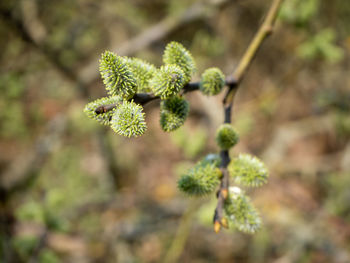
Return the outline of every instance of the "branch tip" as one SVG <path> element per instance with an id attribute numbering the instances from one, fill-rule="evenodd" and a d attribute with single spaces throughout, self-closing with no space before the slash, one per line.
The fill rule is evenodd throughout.
<path id="1" fill-rule="evenodd" d="M 223 189 L 222 188 L 221 193 L 224 199 L 227 199 L 228 195 L 228 189 Z"/>
<path id="2" fill-rule="evenodd" d="M 222 226 L 227 229 L 228 229 L 228 222 L 226 218 L 225 217 L 221 219 L 221 226 Z"/>

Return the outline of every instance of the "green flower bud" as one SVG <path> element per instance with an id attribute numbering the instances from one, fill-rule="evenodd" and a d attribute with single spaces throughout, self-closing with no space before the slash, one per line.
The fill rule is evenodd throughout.
<path id="1" fill-rule="evenodd" d="M 118 96 L 112 96 L 110 97 L 104 97 L 96 100 L 87 104 L 84 109 L 85 114 L 90 118 L 95 120 L 104 125 L 110 125 L 110 121 L 112 117 L 113 113 L 113 111 L 112 110 L 105 112 L 99 113 L 99 114 L 95 111 L 100 107 L 108 105 L 115 104 L 117 108 L 118 104 L 122 101 L 122 98 Z"/>
<path id="2" fill-rule="evenodd" d="M 233 158 L 229 164 L 228 167 L 229 174 L 232 176 L 237 184 L 241 184 L 245 186 L 257 187 L 262 185 L 266 183 L 268 178 L 268 171 L 264 163 L 257 158 L 248 154 L 240 154 L 237 158 Z"/>
<path id="3" fill-rule="evenodd" d="M 173 131 L 183 125 L 188 115 L 189 111 L 189 104 L 186 100 L 181 97 L 177 96 L 175 96 L 161 102 L 160 109 L 160 124 L 163 130 L 167 132 Z"/>
<path id="4" fill-rule="evenodd" d="M 124 59 L 120 57 L 109 51 L 105 51 L 102 55 L 99 68 L 102 78 L 107 90 L 110 95 L 119 95 L 126 99 L 130 99 L 136 93 L 137 89 L 137 85 L 136 80 L 132 72 L 127 64 Z"/>
<path id="5" fill-rule="evenodd" d="M 218 129 L 216 133 L 216 141 L 219 147 L 224 150 L 227 150 L 236 145 L 239 140 L 239 137 L 237 133 L 230 124 L 222 124 Z"/>
<path id="6" fill-rule="evenodd" d="M 136 80 L 137 88 L 137 92 L 141 93 L 144 92 L 144 93 L 151 92 L 151 88 L 150 87 L 149 82 L 152 78 L 156 70 L 155 66 L 140 59 L 136 58 L 130 58 L 126 57 L 123 59 L 125 59 Z"/>
<path id="7" fill-rule="evenodd" d="M 205 72 L 201 75 L 200 86 L 200 90 L 206 95 L 217 95 L 222 89 L 225 85 L 225 77 L 221 70 L 219 68 L 213 67 L 215 68 L 210 68 L 204 71 Z"/>
<path id="8" fill-rule="evenodd" d="M 254 233 L 261 228 L 261 220 L 259 215 L 257 211 L 250 201 L 249 197 L 247 197 L 241 189 L 237 187 L 231 187 L 230 189 L 228 198 L 225 201 L 224 208 L 228 218 L 233 224 L 234 227 L 243 232 L 250 233 Z"/>
<path id="9" fill-rule="evenodd" d="M 219 168 L 218 168 L 213 164 L 208 163 L 204 164 L 200 162 L 192 168 L 184 175 L 179 179 L 178 184 L 179 189 L 185 193 L 189 195 L 201 196 L 206 195 L 211 193 L 215 190 L 219 183 L 219 177 L 221 176 L 221 172 Z"/>
<path id="10" fill-rule="evenodd" d="M 129 137 L 133 136 L 136 137 L 142 135 L 147 129 L 145 121 L 144 114 L 142 111 L 142 106 L 137 104 L 133 102 L 124 101 L 118 108 L 114 110 L 114 113 L 111 122 L 111 128 L 117 133 L 124 136 Z"/>
<path id="11" fill-rule="evenodd" d="M 178 66 L 174 65 L 167 65 L 163 66 L 158 70 L 156 72 L 150 83 L 151 88 L 154 94 L 161 97 L 161 99 L 166 99 L 171 97 L 179 93 L 180 89 L 184 86 L 184 74 L 182 70 Z"/>
<path id="12" fill-rule="evenodd" d="M 172 41 L 168 44 L 165 49 L 163 56 L 163 62 L 167 65 L 174 64 L 178 66 L 183 70 L 184 74 L 184 83 L 188 83 L 191 79 L 192 74 L 196 71 L 196 66 L 193 58 L 191 54 L 184 46 L 177 42 Z"/>

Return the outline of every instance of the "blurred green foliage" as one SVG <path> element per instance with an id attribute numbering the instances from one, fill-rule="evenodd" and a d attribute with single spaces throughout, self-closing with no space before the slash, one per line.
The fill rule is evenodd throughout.
<path id="1" fill-rule="evenodd" d="M 313 19 L 320 15 L 321 0 L 291 0 L 284 3 L 280 13 L 280 18 L 288 23 L 289 23 L 302 30 L 306 31 L 306 39 L 300 44 L 296 50 L 297 55 L 301 58 L 307 60 L 311 60 L 319 58 L 327 61 L 331 63 L 336 63 L 341 61 L 344 57 L 344 50 L 336 44 L 338 31 L 334 28 L 319 28 L 316 33 L 313 33 L 315 26 L 313 26 Z"/>
<path id="2" fill-rule="evenodd" d="M 320 2 L 320 0 L 290 0 L 284 2 L 281 10 L 279 15 L 281 19 L 287 22 L 301 27 L 306 25 L 305 24 L 307 23 L 316 15 L 319 10 Z"/>
<path id="3" fill-rule="evenodd" d="M 186 158 L 193 158 L 197 156 L 200 152 L 204 150 L 208 136 L 208 135 L 205 129 L 200 126 L 190 129 L 186 128 L 186 126 L 184 126 L 170 134 L 172 142 L 183 151 Z"/>
<path id="4" fill-rule="evenodd" d="M 37 248 L 39 241 L 37 237 L 30 236 L 26 236 L 26 237 L 17 238 L 13 240 L 14 246 L 20 257 L 20 260 L 26 261 L 26 260 L 30 259 L 33 254 L 33 251 Z M 43 250 L 39 252 L 38 261 L 36 262 L 41 263 L 57 263 L 61 262 L 61 261 L 57 254 L 51 250 L 47 249 L 43 249 Z"/>
<path id="5" fill-rule="evenodd" d="M 251 114 L 243 111 L 239 113 L 235 116 L 235 118 L 234 123 L 235 127 L 240 135 L 243 136 L 250 133 L 254 128 L 255 124 Z"/>
<path id="6" fill-rule="evenodd" d="M 197 213 L 197 218 L 200 223 L 208 227 L 212 227 L 213 221 L 213 211 L 215 210 L 217 203 L 217 199 L 214 197 L 208 197 L 209 201 L 206 201 L 199 209 Z"/>
<path id="7" fill-rule="evenodd" d="M 336 36 L 335 29 L 327 28 L 322 30 L 305 42 L 300 45 L 297 50 L 297 53 L 301 58 L 309 60 L 317 58 L 322 58 L 331 63 L 336 63 L 340 61 L 344 58 L 344 53 L 343 49 L 339 47 L 335 44 Z"/>
<path id="8" fill-rule="evenodd" d="M 196 51 L 195 55 L 208 57 L 212 57 L 214 58 L 225 54 L 226 48 L 224 41 L 218 36 L 211 34 L 208 32 L 204 30 L 199 30 L 199 31 L 195 33 L 192 43 L 192 49 Z"/>
<path id="9" fill-rule="evenodd" d="M 57 263 L 61 262 L 61 261 L 58 255 L 51 250 L 47 249 L 44 249 L 40 254 L 39 258 L 39 262 L 42 263 Z"/>
<path id="10" fill-rule="evenodd" d="M 0 98 L 0 108 L 4 110 L 0 110 L 0 135 L 9 138 L 21 138 L 26 137 L 27 129 L 25 119 L 24 110 L 24 106 L 21 102 L 21 99 L 24 94 L 25 90 L 25 86 L 23 82 L 21 74 L 16 72 L 12 72 L 8 74 L 0 75 L 0 93 L 2 94 Z"/>
<path id="11" fill-rule="evenodd" d="M 33 250 L 34 250 L 38 243 L 39 239 L 38 237 L 30 236 L 26 236 L 28 237 L 18 238 L 17 238 L 13 240 L 13 244 L 22 260 L 25 260 L 29 258 Z"/>
<path id="12" fill-rule="evenodd" d="M 327 196 L 325 204 L 326 209 L 332 214 L 340 217 L 344 219 L 349 223 L 350 221 L 350 190 L 349 192 L 350 186 L 350 173 L 346 172 L 342 173 L 338 173 L 330 174 L 327 178 L 325 187 L 327 192 Z"/>

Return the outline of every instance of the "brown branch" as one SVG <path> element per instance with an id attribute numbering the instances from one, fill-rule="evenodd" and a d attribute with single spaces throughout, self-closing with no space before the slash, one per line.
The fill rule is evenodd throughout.
<path id="1" fill-rule="evenodd" d="M 273 1 L 264 21 L 263 22 L 253 39 L 239 62 L 237 67 L 233 74 L 232 73 L 232 78 L 236 80 L 237 87 L 242 81 L 244 76 L 252 62 L 257 52 L 268 35 L 269 36 L 273 31 L 274 25 L 281 5 L 284 0 L 273 0 Z M 224 104 L 228 105 L 232 104 L 235 94 L 235 90 L 229 87 L 229 89 L 224 99 Z"/>
<path id="2" fill-rule="evenodd" d="M 272 33 L 273 29 L 281 4 L 284 0 L 273 0 L 270 8 L 262 24 L 245 52 L 231 78 L 234 80 L 231 85 L 228 85 L 228 90 L 223 100 L 224 114 L 224 123 L 231 123 L 231 115 L 233 107 L 233 101 L 238 88 L 254 58 L 266 37 Z M 222 162 L 220 168 L 222 172 L 221 184 L 217 194 L 218 200 L 213 219 L 214 227 L 215 232 L 219 233 L 221 226 L 227 227 L 227 222 L 224 216 L 224 203 L 228 196 L 229 176 L 227 169 L 230 159 L 228 150 L 222 150 L 220 154 Z"/>

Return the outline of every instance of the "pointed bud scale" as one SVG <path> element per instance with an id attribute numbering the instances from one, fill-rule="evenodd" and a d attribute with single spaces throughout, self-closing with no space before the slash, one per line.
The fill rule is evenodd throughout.
<path id="1" fill-rule="evenodd" d="M 228 223 L 227 218 L 223 217 L 221 220 L 221 222 L 220 222 L 223 227 L 227 229 L 229 228 L 229 227 Z"/>
<path id="2" fill-rule="evenodd" d="M 215 221 L 214 224 L 214 229 L 215 233 L 219 233 L 220 229 L 221 229 L 221 225 L 219 221 Z"/>
<path id="3" fill-rule="evenodd" d="M 222 188 L 221 193 L 224 199 L 227 199 L 228 195 L 228 190 L 227 189 L 223 189 Z"/>

